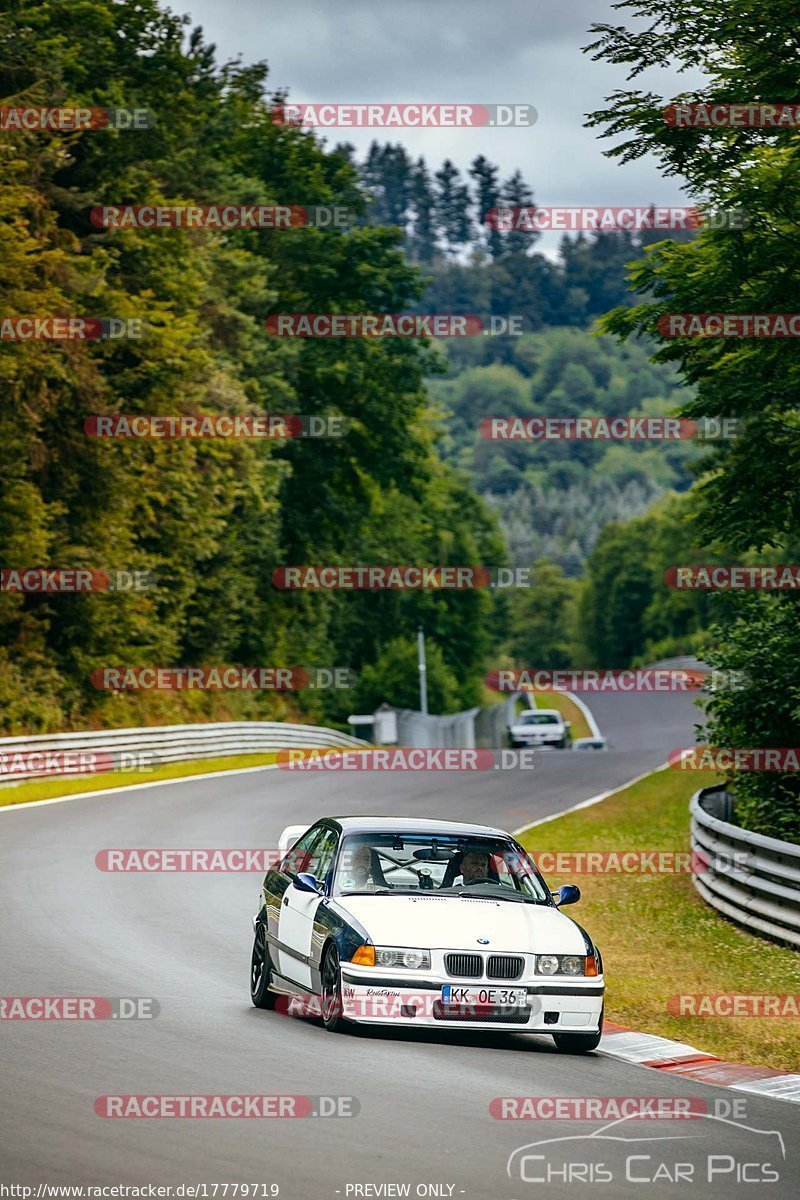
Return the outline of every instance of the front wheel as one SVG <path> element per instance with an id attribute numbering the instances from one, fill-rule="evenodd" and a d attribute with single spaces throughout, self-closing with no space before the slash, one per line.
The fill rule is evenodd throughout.
<path id="1" fill-rule="evenodd" d="M 342 995 L 340 962 L 338 952 L 335 946 L 331 946 L 327 952 L 322 966 L 321 979 L 322 994 L 321 999 L 322 1020 L 326 1029 L 333 1032 L 340 1032 L 349 1024 L 342 1015 Z"/>
<path id="2" fill-rule="evenodd" d="M 589 1034 L 573 1033 L 556 1033 L 552 1035 L 557 1050 L 563 1053 L 580 1055 L 596 1050 L 601 1041 L 603 1024 L 603 1014 L 601 1010 L 598 1032 Z"/>
<path id="3" fill-rule="evenodd" d="M 276 997 L 269 987 L 272 974 L 272 970 L 264 925 L 260 921 L 256 927 L 255 936 L 251 960 L 250 987 L 251 1000 L 255 1007 L 265 1009 L 274 1009 Z"/>

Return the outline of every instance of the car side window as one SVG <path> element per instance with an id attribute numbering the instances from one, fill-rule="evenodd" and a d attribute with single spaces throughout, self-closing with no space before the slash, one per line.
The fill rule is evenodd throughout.
<path id="1" fill-rule="evenodd" d="M 311 849 L 309 857 L 309 864 L 305 869 L 316 878 L 319 882 L 323 882 L 331 867 L 337 846 L 338 840 L 337 834 L 333 830 L 323 829 L 320 836 Z"/>
<path id="2" fill-rule="evenodd" d="M 318 826 L 314 826 L 304 834 L 287 852 L 281 861 L 280 870 L 292 876 L 302 872 L 307 872 L 311 870 L 311 852 L 314 844 L 326 831 Z"/>

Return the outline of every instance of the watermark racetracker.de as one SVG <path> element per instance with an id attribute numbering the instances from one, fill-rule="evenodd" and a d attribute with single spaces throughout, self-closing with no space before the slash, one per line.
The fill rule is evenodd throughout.
<path id="1" fill-rule="evenodd" d="M 159 1015 L 161 1008 L 159 1001 L 151 997 L 53 996 L 0 996 L 0 1020 L 8 1021 L 17 1020 L 107 1020 L 154 1019 Z"/>
<path id="2" fill-rule="evenodd" d="M 147 569 L 73 567 L 69 568 L 42 567 L 0 568 L 0 593 L 47 594 L 78 594 L 104 592 L 144 592 L 155 585 L 155 574 Z"/>
<path id="3" fill-rule="evenodd" d="M 272 691 L 297 691 L 309 689 L 352 689 L 357 681 L 356 673 L 351 668 L 320 666 L 306 668 L 266 666 L 237 666 L 218 665 L 181 667 L 161 666 L 115 667 L 108 666 L 95 668 L 90 677 L 91 684 L 99 690 L 117 691 Z"/>
<path id="4" fill-rule="evenodd" d="M 12 107 L 4 106 L 0 108 L 0 132 L 32 132 L 73 133 L 107 129 L 126 130 L 150 129 L 155 123 L 154 115 L 149 109 L 135 108 L 119 108 L 51 106 L 47 107 L 21 106 Z"/>
<path id="5" fill-rule="evenodd" d="M 342 750 L 293 747 L 277 751 L 276 762 L 279 769 L 293 771 L 346 773 L 351 772 L 395 772 L 525 770 L 532 770 L 535 766 L 535 751 L 531 748 L 516 749 L 426 748 L 419 747 L 405 748 L 392 747 L 363 750 Z"/>
<path id="6" fill-rule="evenodd" d="M 267 317 L 264 326 L 270 336 L 294 338 L 448 338 L 491 336 L 521 336 L 526 330 L 526 318 L 520 314 L 492 314 L 486 315 L 455 313 L 328 313 L 297 312 L 274 314 Z"/>
<path id="7" fill-rule="evenodd" d="M 108 1094 L 98 1097 L 94 1103 L 94 1112 L 98 1117 L 124 1119 L 241 1119 L 352 1118 L 360 1113 L 360 1102 L 355 1096 L 345 1095 L 231 1094 L 213 1093 L 184 1095 L 166 1094 Z"/>
<path id="8" fill-rule="evenodd" d="M 346 436 L 352 423 L 342 415 L 302 414 L 191 414 L 122 414 L 96 415 L 86 418 L 83 428 L 87 435 L 94 438 L 135 439 L 247 439 L 338 438 Z"/>
<path id="9" fill-rule="evenodd" d="M 480 104 L 467 102 L 445 103 L 418 102 L 368 103 L 293 103 L 285 102 L 272 106 L 271 117 L 274 124 L 284 126 L 333 128 L 337 127 L 410 128 L 455 128 L 530 127 L 536 123 L 538 112 L 532 105 L 523 103 Z"/>

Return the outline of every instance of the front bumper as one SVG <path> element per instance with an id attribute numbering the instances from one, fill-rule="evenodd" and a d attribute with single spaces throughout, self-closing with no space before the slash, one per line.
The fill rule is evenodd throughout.
<path id="1" fill-rule="evenodd" d="M 401 978 L 397 974 L 381 976 L 374 968 L 362 968 L 349 963 L 342 963 L 342 1011 L 344 1017 L 357 1023 L 419 1027 L 453 1027 L 477 1029 L 507 1029 L 520 1032 L 551 1033 L 562 1032 L 597 1033 L 603 1005 L 604 985 L 602 977 L 523 980 L 511 983 L 496 980 L 470 981 L 424 971 L 425 979 Z M 447 1005 L 442 1002 L 442 989 L 447 985 L 479 989 L 488 987 L 505 988 L 526 992 L 525 1006 Z"/>

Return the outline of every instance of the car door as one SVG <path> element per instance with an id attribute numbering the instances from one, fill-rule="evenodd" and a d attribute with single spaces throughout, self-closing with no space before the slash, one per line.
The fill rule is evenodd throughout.
<path id="1" fill-rule="evenodd" d="M 310 828 L 296 841 L 290 840 L 290 846 L 274 870 L 267 873 L 263 884 L 264 904 L 266 909 L 268 934 L 272 949 L 272 956 L 276 971 L 282 974 L 278 941 L 281 910 L 283 899 L 296 872 L 307 870 L 310 848 L 319 836 L 322 827 L 318 823 Z"/>
<path id="2" fill-rule="evenodd" d="M 284 893 L 278 925 L 279 951 L 279 968 L 280 974 L 307 989 L 312 989 L 311 950 L 314 920 L 322 899 L 320 895 L 300 890 L 290 884 Z M 307 851 L 303 864 L 304 871 L 323 883 L 333 861 L 338 841 L 337 833 L 332 829 L 323 826 L 308 846 L 296 847 Z"/>

